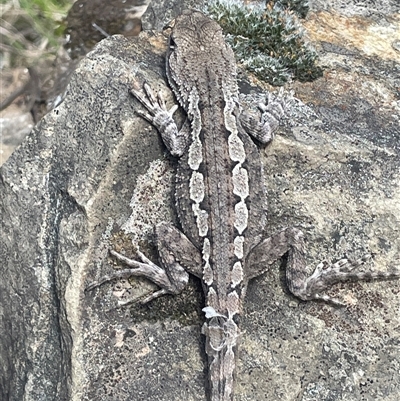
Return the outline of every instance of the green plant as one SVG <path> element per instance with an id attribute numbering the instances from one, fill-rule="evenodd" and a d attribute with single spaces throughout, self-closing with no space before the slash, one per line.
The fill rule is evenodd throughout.
<path id="1" fill-rule="evenodd" d="M 285 9 L 277 2 L 273 4 L 246 6 L 236 0 L 215 0 L 208 6 L 207 11 L 223 28 L 228 42 L 232 47 L 239 62 L 261 79 L 278 86 L 282 85 L 290 79 L 296 79 L 300 81 L 310 81 L 322 75 L 322 69 L 316 65 L 317 53 L 305 42 L 304 32 L 297 18 L 291 10 Z"/>
<path id="2" fill-rule="evenodd" d="M 60 36 L 62 35 L 64 28 L 62 20 L 73 2 L 69 0 L 3 0 L 0 7 L 0 27 L 2 38 L 1 46 L 2 66 L 26 65 L 39 58 L 45 53 L 55 53 L 60 44 Z"/>
<path id="3" fill-rule="evenodd" d="M 291 10 L 295 12 L 300 18 L 305 18 L 309 10 L 308 1 L 309 0 L 266 0 L 267 6 L 273 6 L 276 4 L 282 8 Z"/>

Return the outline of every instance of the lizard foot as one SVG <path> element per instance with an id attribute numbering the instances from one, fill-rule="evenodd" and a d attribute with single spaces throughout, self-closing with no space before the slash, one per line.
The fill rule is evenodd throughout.
<path id="1" fill-rule="evenodd" d="M 187 146 L 189 135 L 189 128 L 186 123 L 179 131 L 173 117 L 173 115 L 178 108 L 178 105 L 174 105 L 168 110 L 164 99 L 160 91 L 156 96 L 153 92 L 150 86 L 145 82 L 143 86 L 144 93 L 141 92 L 134 89 L 131 90 L 131 94 L 143 105 L 148 112 L 144 112 L 140 110 L 136 111 L 139 115 L 151 123 L 160 133 L 164 142 L 172 156 L 182 156 Z"/>
<path id="2" fill-rule="evenodd" d="M 264 144 L 271 142 L 278 127 L 281 119 L 284 115 L 289 106 L 293 100 L 293 92 L 289 92 L 288 94 L 284 94 L 282 88 L 277 95 L 269 93 L 266 102 L 258 104 L 258 108 L 261 113 L 255 114 L 246 109 L 240 116 L 240 122 L 247 133 L 257 140 Z"/>
<path id="3" fill-rule="evenodd" d="M 335 298 L 330 297 L 320 293 L 324 290 L 339 282 L 364 280 L 373 279 L 392 279 L 400 277 L 400 270 L 395 271 L 383 272 L 370 270 L 366 271 L 360 270 L 360 267 L 364 265 L 371 257 L 368 253 L 361 258 L 354 261 L 351 261 L 347 259 L 342 259 L 329 266 L 324 262 L 318 264 L 312 275 L 304 280 L 302 288 L 298 288 L 295 295 L 304 300 L 321 300 L 341 306 L 346 304 Z"/>
<path id="4" fill-rule="evenodd" d="M 169 267 L 170 273 L 173 271 L 172 279 L 163 268 L 159 267 L 150 260 L 141 252 L 137 249 L 137 254 L 142 262 L 131 259 L 111 249 L 109 253 L 125 264 L 131 267 L 130 269 L 123 269 L 102 277 L 98 280 L 89 284 L 84 291 L 89 291 L 100 286 L 105 283 L 118 279 L 126 279 L 135 276 L 142 276 L 147 278 L 162 288 L 142 300 L 141 303 L 144 304 L 156 298 L 165 294 L 176 294 L 181 292 L 188 282 L 188 273 L 177 263 L 175 263 Z"/>

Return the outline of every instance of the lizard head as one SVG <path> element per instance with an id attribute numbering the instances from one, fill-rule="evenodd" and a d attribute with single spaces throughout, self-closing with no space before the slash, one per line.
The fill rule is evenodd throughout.
<path id="1" fill-rule="evenodd" d="M 186 110 L 193 95 L 192 91 L 203 86 L 207 83 L 212 83 L 213 79 L 228 79 L 235 83 L 236 71 L 233 52 L 230 47 L 226 43 L 223 36 L 222 29 L 217 22 L 200 12 L 192 10 L 186 10 L 181 15 L 176 18 L 170 37 L 166 60 L 166 70 L 170 84 L 178 100 Z"/>

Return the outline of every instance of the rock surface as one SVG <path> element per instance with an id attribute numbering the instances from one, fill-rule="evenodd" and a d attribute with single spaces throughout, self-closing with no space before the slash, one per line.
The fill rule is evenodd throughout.
<path id="1" fill-rule="evenodd" d="M 175 102 L 165 82 L 164 60 L 165 36 L 144 33 L 138 38 L 129 41 L 119 35 L 103 41 L 84 59 L 73 76 L 65 100 L 42 120 L 0 170 L 1 217 L 0 346 L 0 398 L 6 400 L 188 400 L 206 400 L 206 362 L 201 326 L 203 321 L 201 285 L 193 278 L 182 295 L 161 297 L 148 305 L 117 308 L 118 302 L 138 298 L 154 290 L 154 286 L 142 278 L 110 284 L 85 294 L 85 284 L 119 267 L 108 255 L 109 246 L 133 256 L 136 243 L 154 261 L 158 260 L 152 241 L 152 225 L 163 220 L 177 221 L 173 207 L 174 159 L 168 156 L 156 131 L 134 113 L 139 104 L 127 93 L 133 82 L 146 80 L 164 93 L 170 106 Z M 400 201 L 400 154 L 399 101 L 395 91 L 400 59 L 366 55 L 364 49 L 348 44 L 317 38 L 321 27 L 316 23 L 309 34 L 321 47 L 322 62 L 327 67 L 323 78 L 308 84 L 292 83 L 298 102 L 291 108 L 274 142 L 263 151 L 269 207 L 268 233 L 292 224 L 303 229 L 307 236 L 310 268 L 323 260 L 337 260 L 346 254 L 355 257 L 372 251 L 375 269 L 387 270 L 399 265 Z M 330 291 L 348 301 L 347 309 L 313 302 L 302 303 L 287 293 L 279 262 L 270 271 L 250 284 L 242 326 L 242 339 L 235 400 L 363 400 L 394 401 L 399 399 L 400 344 L 399 281 L 343 284 Z M 267 88 L 242 73 L 240 84 L 246 103 L 258 98 Z M 364 20 L 379 33 L 380 22 Z M 331 14 L 331 21 L 341 20 L 337 14 Z"/>

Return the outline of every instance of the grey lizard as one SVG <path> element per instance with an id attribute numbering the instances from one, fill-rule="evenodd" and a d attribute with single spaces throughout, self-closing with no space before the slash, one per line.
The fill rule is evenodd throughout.
<path id="1" fill-rule="evenodd" d="M 162 223 L 155 228 L 156 243 L 159 252 L 160 266 L 155 264 L 138 250 L 137 254 L 140 262 L 126 257 L 111 249 L 110 253 L 130 267 L 106 276 L 88 286 L 89 290 L 117 277 L 144 276 L 158 285 L 160 289 L 146 298 L 144 303 L 164 294 L 178 294 L 188 283 L 188 272 L 201 279 L 206 301 L 205 311 L 206 319 L 202 331 L 206 338 L 206 350 L 209 366 L 210 401 L 232 401 L 239 334 L 239 319 L 249 280 L 265 272 L 272 263 L 287 253 L 286 281 L 290 292 L 302 300 L 323 300 L 338 304 L 342 303 L 323 294 L 324 290 L 337 282 L 355 279 L 400 277 L 400 273 L 361 272 L 359 268 L 364 262 L 364 258 L 353 262 L 343 259 L 331 265 L 319 264 L 310 277 L 307 272 L 305 257 L 305 245 L 303 233 L 295 227 L 287 228 L 267 238 L 262 238 L 266 222 L 265 211 L 265 195 L 263 185 L 263 168 L 258 149 L 251 137 L 264 144 L 270 142 L 290 99 L 281 93 L 277 96 L 269 95 L 267 104 L 259 105 L 260 115 L 256 117 L 242 110 L 239 100 L 234 54 L 223 38 L 222 29 L 216 22 L 199 12 L 189 10 L 177 18 L 171 35 L 166 61 L 168 81 L 178 102 L 187 114 L 187 120 L 179 131 L 172 117 L 178 105 L 168 111 L 161 96 L 155 96 L 148 85 L 144 83 L 144 93 L 133 89 L 132 93 L 147 110 L 139 113 L 158 129 L 169 152 L 178 158 L 176 178 L 176 204 L 181 230 L 170 224 Z"/>

